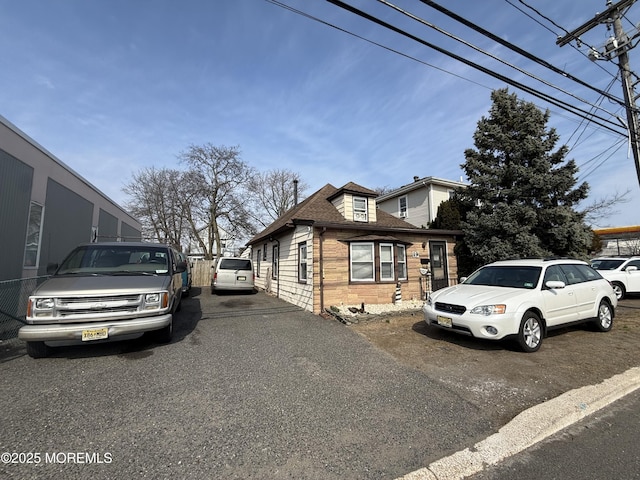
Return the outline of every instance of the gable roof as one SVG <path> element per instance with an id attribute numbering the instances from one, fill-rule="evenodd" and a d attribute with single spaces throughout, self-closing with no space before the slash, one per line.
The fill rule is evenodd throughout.
<path id="1" fill-rule="evenodd" d="M 400 187 L 382 195 L 377 198 L 377 202 L 380 203 L 406 194 L 416 189 L 427 188 L 431 185 L 435 185 L 453 189 L 469 187 L 466 183 L 429 176 L 421 178 L 417 177 L 414 177 L 414 182 Z"/>
<path id="2" fill-rule="evenodd" d="M 248 241 L 248 245 L 253 244 L 278 235 L 298 225 L 310 225 L 322 227 L 341 228 L 351 228 L 360 230 L 409 232 L 424 231 L 424 229 L 414 226 L 388 213 L 378 209 L 376 212 L 377 222 L 356 222 L 345 218 L 330 201 L 344 193 L 352 193 L 373 198 L 378 195 L 373 191 L 349 181 L 349 183 L 339 189 L 330 184 L 326 185 L 289 210 L 261 232 Z"/>

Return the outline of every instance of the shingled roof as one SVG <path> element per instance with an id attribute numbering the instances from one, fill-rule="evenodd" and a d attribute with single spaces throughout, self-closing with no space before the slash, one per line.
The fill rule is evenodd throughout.
<path id="1" fill-rule="evenodd" d="M 351 182 L 338 189 L 329 183 L 289 210 L 265 229 L 253 237 L 247 244 L 253 244 L 292 228 L 296 225 L 308 225 L 338 228 L 356 228 L 360 230 L 409 232 L 423 229 L 416 227 L 381 210 L 376 211 L 377 222 L 356 222 L 345 218 L 330 201 L 344 193 L 352 193 L 373 198 L 377 196 L 376 192 Z"/>

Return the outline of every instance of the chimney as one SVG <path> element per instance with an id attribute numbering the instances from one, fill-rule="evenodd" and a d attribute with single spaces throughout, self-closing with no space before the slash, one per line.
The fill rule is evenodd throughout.
<path id="1" fill-rule="evenodd" d="M 295 207 L 298 203 L 298 180 L 296 179 L 293 180 L 294 188 L 293 194 L 294 196 L 294 205 Z"/>

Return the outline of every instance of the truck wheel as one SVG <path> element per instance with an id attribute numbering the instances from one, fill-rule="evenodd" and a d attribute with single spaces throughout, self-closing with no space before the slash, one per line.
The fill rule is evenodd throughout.
<path id="1" fill-rule="evenodd" d="M 173 334 L 173 319 L 166 327 L 156 331 L 156 335 L 155 336 L 156 340 L 160 343 L 168 343 L 172 340 Z"/>
<path id="2" fill-rule="evenodd" d="M 42 340 L 37 342 L 27 342 L 26 347 L 28 355 L 32 358 L 44 358 L 50 355 L 51 351 L 51 347 L 47 346 Z"/>

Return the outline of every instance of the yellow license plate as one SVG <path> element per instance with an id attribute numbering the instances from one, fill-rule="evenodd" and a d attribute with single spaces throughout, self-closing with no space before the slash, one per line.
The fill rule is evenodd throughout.
<path id="1" fill-rule="evenodd" d="M 237 279 L 239 281 L 246 281 L 246 276 L 238 276 Z"/>
<path id="2" fill-rule="evenodd" d="M 101 328 L 97 329 L 92 329 L 82 330 L 82 341 L 88 341 L 104 339 L 108 338 L 108 328 Z"/>
<path id="3" fill-rule="evenodd" d="M 452 326 L 452 319 L 448 317 L 438 316 L 437 319 L 438 325 L 451 328 Z"/>

